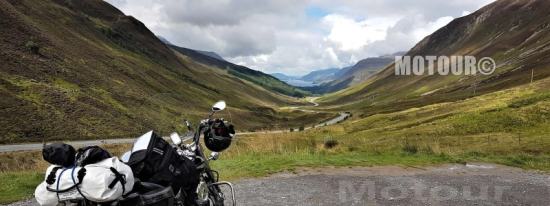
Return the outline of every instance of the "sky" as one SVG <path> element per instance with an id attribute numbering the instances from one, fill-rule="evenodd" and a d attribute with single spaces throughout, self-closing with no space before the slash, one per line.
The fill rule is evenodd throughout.
<path id="1" fill-rule="evenodd" d="M 408 50 L 425 37 L 456 18 L 467 15 L 492 2 L 492 0 L 319 0 L 106 0 L 128 15 L 133 16 L 141 21 L 154 33 L 165 38 L 173 44 L 188 48 L 215 52 L 228 61 L 268 73 L 284 73 L 290 75 L 303 75 L 315 70 L 330 68 L 339 68 L 352 65 L 363 58 L 385 55 Z"/>

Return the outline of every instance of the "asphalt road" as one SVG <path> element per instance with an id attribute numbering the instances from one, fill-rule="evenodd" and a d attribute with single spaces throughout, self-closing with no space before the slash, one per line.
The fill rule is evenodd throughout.
<path id="1" fill-rule="evenodd" d="M 270 177 L 255 179 L 247 179 L 235 182 L 237 201 L 239 206 L 299 205 L 303 206 L 364 205 L 401 205 L 405 206 L 444 205 L 519 205 L 548 206 L 550 201 L 550 175 L 498 165 L 477 163 L 464 165 L 452 164 L 434 167 L 418 168 L 405 168 L 394 166 L 351 168 L 337 168 L 303 169 L 295 173 L 280 173 Z M 32 199 L 10 205 L 11 206 L 36 206 Z"/>
<path id="2" fill-rule="evenodd" d="M 86 146 L 108 144 L 116 144 L 133 143 L 135 140 L 135 138 L 128 138 L 126 139 L 114 139 L 94 140 L 72 141 L 64 142 L 71 145 L 72 145 L 76 148 L 78 148 Z M 18 144 L 0 145 L 0 152 L 30 151 L 41 150 L 44 144 L 41 143 L 26 143 L 22 144 Z M 348 113 L 340 113 L 339 116 L 322 123 L 315 127 L 320 127 L 328 125 L 332 125 L 345 120 L 350 114 Z M 250 132 L 243 132 L 237 133 L 237 136 L 240 135 L 259 134 L 266 133 L 279 133 L 288 132 L 288 130 L 274 130 L 272 131 Z M 309 126 L 306 130 L 311 128 Z"/>

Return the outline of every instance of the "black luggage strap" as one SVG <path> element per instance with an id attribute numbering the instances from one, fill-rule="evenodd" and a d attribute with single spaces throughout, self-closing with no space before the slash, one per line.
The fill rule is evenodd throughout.
<path id="1" fill-rule="evenodd" d="M 78 175 L 77 177 L 79 181 L 79 182 L 68 188 L 64 189 L 59 189 L 59 180 L 57 181 L 57 185 L 56 189 L 53 189 L 47 186 L 46 187 L 47 190 L 51 192 L 62 193 L 69 191 L 77 187 L 81 184 L 86 172 L 85 168 L 82 168 L 82 169 L 78 171 Z M 56 182 L 56 177 L 55 173 L 62 167 L 55 167 L 57 168 L 53 168 L 51 173 L 48 176 L 46 183 L 50 185 Z M 64 171 L 68 170 L 66 169 L 62 171 L 63 172 L 59 174 L 60 178 Z M 74 167 L 73 170 L 74 172 Z"/>
<path id="2" fill-rule="evenodd" d="M 56 174 L 58 170 L 62 168 L 63 167 L 53 167 L 51 171 L 47 177 L 46 182 L 49 185 L 53 184 L 54 182 L 55 184 L 56 178 Z"/>
<path id="3" fill-rule="evenodd" d="M 86 200 L 88 200 L 84 194 L 83 194 L 78 186 L 79 185 L 81 184 L 83 179 L 86 174 L 86 169 L 83 167 L 81 168 L 77 174 L 77 179 L 78 177 L 79 181 L 78 183 L 75 182 L 74 175 L 74 171 L 76 167 L 74 168 L 73 169 L 71 175 L 72 180 L 75 185 L 76 189 L 81 196 Z"/>
<path id="4" fill-rule="evenodd" d="M 109 185 L 109 189 L 113 189 L 117 182 L 120 182 L 122 186 L 123 194 L 125 193 L 126 176 L 125 175 L 118 172 L 115 168 L 111 167 L 110 169 L 113 174 L 114 172 L 115 178 Z"/>

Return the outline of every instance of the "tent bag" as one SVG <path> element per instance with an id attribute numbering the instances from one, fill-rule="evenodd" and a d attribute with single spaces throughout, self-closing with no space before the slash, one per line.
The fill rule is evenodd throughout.
<path id="1" fill-rule="evenodd" d="M 134 183 L 134 178 L 130 167 L 119 161 L 117 157 L 112 157 L 97 163 L 87 165 L 84 167 L 78 167 L 66 168 L 55 165 L 50 166 L 47 170 L 45 180 L 35 189 L 35 197 L 38 203 L 43 206 L 56 206 L 59 201 L 88 199 L 87 200 L 100 203 L 105 202 L 110 202 L 119 199 L 123 194 L 127 194 L 132 191 Z"/>
<path id="2" fill-rule="evenodd" d="M 73 165 L 74 165 L 75 159 L 75 154 L 76 152 L 74 148 L 70 145 L 62 143 L 53 143 L 44 146 L 42 151 L 43 159 L 49 163 L 55 165 L 60 165 L 65 167 L 69 167 Z"/>

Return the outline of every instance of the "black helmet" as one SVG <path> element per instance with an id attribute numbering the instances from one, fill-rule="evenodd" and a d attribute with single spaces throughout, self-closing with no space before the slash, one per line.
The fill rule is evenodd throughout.
<path id="1" fill-rule="evenodd" d="M 209 128 L 205 131 L 204 136 L 205 144 L 208 149 L 215 152 L 220 152 L 226 149 L 230 146 L 233 135 L 234 137 L 235 131 L 233 125 L 223 121 L 224 120 L 217 119 L 210 123 Z"/>

